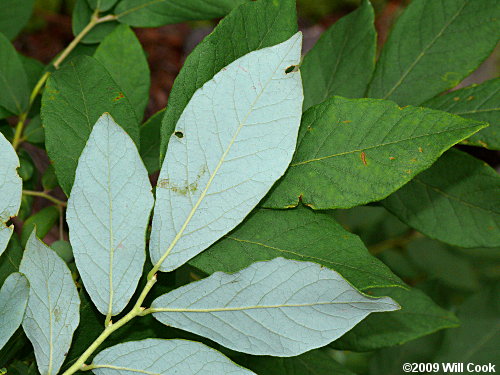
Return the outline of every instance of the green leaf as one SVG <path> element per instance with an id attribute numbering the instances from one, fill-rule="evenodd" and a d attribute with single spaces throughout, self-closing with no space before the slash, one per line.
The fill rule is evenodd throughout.
<path id="1" fill-rule="evenodd" d="M 416 177 L 401 189 L 383 201 L 383 205 L 401 220 L 429 237 L 454 245 L 462 247 L 494 247 L 500 245 L 500 179 L 497 172 L 483 162 L 457 150 L 451 150 L 438 160 L 434 166 Z"/>
<path id="2" fill-rule="evenodd" d="M 299 125 L 303 98 L 300 72 L 285 73 L 288 66 L 299 64 L 302 38 L 302 34 L 298 33 L 291 38 L 278 45 L 249 53 L 226 67 L 194 94 L 178 122 L 170 143 L 158 180 L 150 246 L 151 260 L 163 271 L 174 270 L 205 249 L 240 223 L 264 196 L 272 185 L 285 171 L 292 157 Z"/>
<path id="3" fill-rule="evenodd" d="M 74 260 L 72 248 L 71 244 L 67 241 L 61 240 L 54 242 L 50 245 L 51 249 L 55 251 L 57 255 L 61 257 L 66 263 L 70 263 Z"/>
<path id="4" fill-rule="evenodd" d="M 364 1 L 360 8 L 339 20 L 323 34 L 316 44 L 306 55 L 301 66 L 304 88 L 304 111 L 312 106 L 320 103 L 329 97 L 335 95 L 353 98 L 363 97 L 375 67 L 376 39 L 376 31 L 374 25 L 374 11 L 369 1 Z"/>
<path id="5" fill-rule="evenodd" d="M 2 33 L 10 40 L 14 39 L 17 35 L 24 27 L 30 18 L 33 8 L 34 0 L 25 0 L 21 1 L 17 0 L 4 0 L 1 2 L 0 23 L 0 33 Z"/>
<path id="6" fill-rule="evenodd" d="M 141 157 L 147 169 L 149 174 L 152 174 L 160 169 L 160 162 L 159 164 L 161 138 L 160 134 L 162 121 L 165 112 L 164 108 L 152 116 L 140 127 L 140 151 Z M 173 134 L 175 125 L 173 123 L 172 126 L 169 130 L 169 134 Z"/>
<path id="7" fill-rule="evenodd" d="M 41 180 L 43 188 L 46 191 L 50 191 L 56 188 L 58 185 L 57 177 L 55 173 L 54 167 L 50 164 L 49 164 L 46 169 L 43 175 Z"/>
<path id="8" fill-rule="evenodd" d="M 0 119 L 4 119 L 9 117 L 14 116 L 13 114 L 4 108 L 2 107 L 0 107 Z"/>
<path id="9" fill-rule="evenodd" d="M 13 231 L 13 225 L 7 227 L 7 222 L 12 217 L 16 216 L 20 208 L 22 192 L 22 179 L 18 176 L 17 169 L 21 166 L 16 152 L 11 145 L 9 141 L 0 133 L 0 153 L 2 161 L 0 165 L 0 255 L 3 253 L 8 243 Z"/>
<path id="10" fill-rule="evenodd" d="M 129 301 L 137 286 L 145 260 L 145 235 L 154 201 L 148 176 L 135 145 L 125 131 L 115 123 L 109 114 L 104 114 L 96 123 L 79 160 L 75 180 L 68 203 L 67 220 L 70 232 L 70 238 L 76 263 L 86 289 L 99 311 L 108 318 L 121 312 Z"/>
<path id="11" fill-rule="evenodd" d="M 296 357 L 286 358 L 281 358 L 265 356 L 248 356 L 247 360 L 243 361 L 245 366 L 254 371 L 260 375 L 346 375 L 355 375 L 355 374 L 334 360 L 331 355 L 322 350 L 313 350 Z"/>
<path id="12" fill-rule="evenodd" d="M 466 259 L 458 254 L 456 250 L 439 242 L 426 238 L 420 238 L 408 244 L 407 251 L 410 258 L 421 270 L 431 277 L 440 280 L 449 287 L 469 291 L 473 291 L 479 289 L 479 282 L 472 266 Z"/>
<path id="13" fill-rule="evenodd" d="M 64 65 L 49 78 L 42 99 L 42 120 L 46 135 L 46 145 L 48 154 L 53 163 L 59 183 L 64 191 L 69 194 L 73 181 L 78 159 L 95 123 L 104 112 L 109 112 L 137 144 L 139 144 L 139 129 L 134 110 L 122 90 L 118 87 L 104 67 L 97 60 L 87 56 L 79 56 Z"/>
<path id="14" fill-rule="evenodd" d="M 23 255 L 23 250 L 18 239 L 17 235 L 11 236 L 11 238 L 5 251 L 0 258 L 0 286 L 4 283 L 8 275 L 19 270 L 19 266 Z"/>
<path id="15" fill-rule="evenodd" d="M 31 216 L 24 222 L 21 235 L 21 246 L 24 247 L 33 231 L 36 227 L 36 236 L 43 239 L 57 222 L 59 218 L 60 213 L 59 209 L 55 206 L 50 206 L 42 209 Z"/>
<path id="16" fill-rule="evenodd" d="M 122 0 L 117 6 L 114 13 L 116 14 L 120 22 L 136 27 L 155 27 L 192 20 L 203 20 L 222 17 L 230 12 L 230 11 L 247 0 L 191 0 L 188 2 L 181 0 Z"/>
<path id="17" fill-rule="evenodd" d="M 463 143 L 472 145 L 485 147 L 491 149 L 500 150 L 500 123 L 499 119 L 500 111 L 500 78 L 496 78 L 485 82 L 479 85 L 473 85 L 435 98 L 428 101 L 423 104 L 424 106 L 456 114 L 466 118 L 490 123 L 490 126 L 475 134 Z"/>
<path id="18" fill-rule="evenodd" d="M 118 0 L 87 0 L 89 4 L 92 9 L 98 9 L 102 12 L 106 11 L 113 7 L 117 1 Z"/>
<path id="19" fill-rule="evenodd" d="M 235 272 L 244 268 L 256 261 L 269 260 L 280 256 L 289 259 L 310 261 L 315 262 L 338 272 L 357 288 L 363 290 L 375 287 L 400 286 L 406 287 L 404 283 L 398 278 L 381 262 L 369 254 L 362 241 L 356 236 L 343 229 L 329 214 L 317 213 L 302 207 L 291 210 L 272 210 L 260 209 L 256 211 L 234 231 L 202 253 L 190 261 L 191 265 L 209 274 L 217 271 L 230 272 Z"/>
<path id="20" fill-rule="evenodd" d="M 150 79 L 150 73 L 147 60 L 141 45 L 134 32 L 127 25 L 120 25 L 101 42 L 94 55 L 97 60 L 100 61 L 110 74 L 113 79 L 123 91 L 128 98 L 132 106 L 136 110 L 137 119 L 141 120 L 144 116 L 144 112 L 149 99 Z"/>
<path id="21" fill-rule="evenodd" d="M 2 94 L 0 97 L 0 106 L 12 114 L 19 115 L 27 108 L 30 93 L 28 88 L 27 77 L 19 56 L 15 49 L 8 39 L 0 32 L 0 91 Z"/>
<path id="22" fill-rule="evenodd" d="M 157 374 L 176 374 L 189 375 L 206 374 L 229 375 L 249 375 L 254 373 L 239 366 L 232 362 L 225 356 L 213 349 L 200 343 L 186 340 L 172 340 L 149 339 L 140 341 L 133 341 L 117 345 L 102 351 L 95 358 L 92 365 L 92 371 L 97 375 L 109 375 L 130 373 Z"/>
<path id="23" fill-rule="evenodd" d="M 31 119 L 27 126 L 25 128 L 23 134 L 26 141 L 33 144 L 43 144 L 45 141 L 45 132 L 42 123 L 40 115 L 36 115 L 35 117 Z"/>
<path id="24" fill-rule="evenodd" d="M 430 166 L 445 150 L 483 128 L 486 124 L 464 119 L 443 112 L 413 107 L 400 108 L 392 102 L 372 99 L 348 99 L 334 97 L 308 110 L 303 116 L 296 153 L 287 172 L 264 203 L 265 208 L 284 208 L 296 206 L 301 198 L 303 203 L 316 209 L 347 208 L 383 199 L 401 187 L 417 174 Z"/>
<path id="25" fill-rule="evenodd" d="M 10 338 L 19 327 L 21 325 L 28 301 L 29 289 L 28 281 L 25 276 L 19 273 L 12 273 L 7 278 L 0 290 L 0 349 L 5 345 Z"/>
<path id="26" fill-rule="evenodd" d="M 10 375 L 37 375 L 38 373 L 36 369 L 36 366 L 34 362 L 29 366 L 23 362 L 17 360 L 8 366 L 7 370 L 7 374 Z"/>
<path id="27" fill-rule="evenodd" d="M 416 340 L 410 341 L 402 345 L 381 349 L 372 355 L 369 366 L 369 375 L 401 375 L 403 363 L 433 363 L 436 351 L 440 348 L 442 335 L 438 333 L 420 338 Z"/>
<path id="28" fill-rule="evenodd" d="M 46 67 L 39 61 L 33 58 L 28 57 L 18 52 L 18 56 L 23 66 L 26 73 L 28 87 L 31 91 L 38 82 L 42 75 Z"/>
<path id="29" fill-rule="evenodd" d="M 24 331 L 33 345 L 38 369 L 42 375 L 53 375 L 57 373 L 71 344 L 73 334 L 79 322 L 79 307 L 80 303 L 77 291 L 70 272 L 63 260 L 56 255 L 53 251 L 37 238 L 34 231 L 27 243 L 19 271 L 25 274 L 30 284 L 30 290 L 28 304 L 23 323 Z"/>
<path id="30" fill-rule="evenodd" d="M 297 19 L 294 0 L 260 0 L 244 4 L 237 8 L 221 21 L 212 33 L 199 43 L 186 60 L 179 74 L 176 78 L 169 97 L 168 105 L 162 125 L 161 138 L 162 145 L 160 150 L 161 160 L 163 160 L 171 134 L 183 111 L 196 90 L 200 88 L 224 67 L 235 60 L 252 51 L 271 46 L 284 41 L 292 36 L 297 30 Z M 235 43 L 234 40 L 244 40 L 246 43 Z"/>
<path id="31" fill-rule="evenodd" d="M 343 350 L 360 351 L 368 351 L 401 344 L 432 333 L 442 329 L 459 326 L 459 322 L 454 314 L 441 308 L 422 292 L 414 288 L 407 290 L 400 288 L 387 288 L 373 291 L 375 295 L 388 295 L 401 305 L 401 310 L 382 314 L 378 313 L 371 315 L 338 340 L 331 345 L 335 348 Z"/>
<path id="32" fill-rule="evenodd" d="M 294 356 L 325 345 L 342 336 L 372 312 L 395 311 L 400 307 L 390 298 L 382 298 L 376 299 L 365 296 L 355 289 L 336 272 L 315 263 L 294 261 L 276 257 L 273 261 L 257 262 L 235 274 L 216 273 L 203 280 L 186 285 L 155 299 L 151 305 L 152 315 L 162 323 L 209 338 L 230 349 L 255 355 L 270 355 L 284 357 Z"/>
<path id="33" fill-rule="evenodd" d="M 35 171 L 35 167 L 33 163 L 33 161 L 29 154 L 23 150 L 18 154 L 19 158 L 20 166 L 17 171 L 22 180 L 26 182 L 27 181 L 31 180 Z"/>
<path id="34" fill-rule="evenodd" d="M 381 53 L 368 93 L 369 97 L 388 99 L 395 101 L 400 105 L 418 105 L 440 93 L 455 86 L 478 67 L 488 56 L 497 44 L 500 24 L 500 7 L 497 0 L 421 0 L 412 1 L 397 21 Z"/>
<path id="35" fill-rule="evenodd" d="M 88 3 L 87 0 L 77 0 L 73 10 L 72 19 L 72 31 L 75 36 L 79 34 L 90 22 L 93 12 Z M 81 42 L 91 44 L 100 42 L 120 24 L 116 21 L 109 21 L 95 25 L 83 38 Z"/>
<path id="36" fill-rule="evenodd" d="M 457 313 L 461 323 L 460 327 L 446 332 L 441 348 L 436 357 L 436 362 L 459 362 L 481 364 L 486 364 L 491 363 L 499 367 L 500 363 L 498 355 L 498 344 L 500 340 L 500 305 L 498 298 L 500 290 L 498 282 L 497 284 L 472 296 L 461 305 Z"/>
<path id="37" fill-rule="evenodd" d="M 352 233 L 358 235 L 366 246 L 379 246 L 389 238 L 405 236 L 411 229 L 390 213 L 383 207 L 371 205 L 372 206 L 359 206 L 344 210 L 335 210 L 333 213 L 334 218 L 347 230 Z"/>

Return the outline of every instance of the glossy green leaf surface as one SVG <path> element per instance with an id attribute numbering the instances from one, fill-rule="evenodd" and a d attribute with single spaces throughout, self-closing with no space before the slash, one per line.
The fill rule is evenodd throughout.
<path id="1" fill-rule="evenodd" d="M 271 261 L 254 263 L 246 269 L 234 274 L 216 273 L 203 280 L 189 284 L 157 298 L 152 304 L 153 316 L 163 323 L 207 337 L 231 349 L 255 355 L 269 355 L 285 357 L 298 355 L 315 348 L 321 347 L 342 336 L 372 312 L 397 310 L 400 306 L 389 298 L 374 299 L 361 294 L 348 283 L 336 272 L 315 263 L 294 261 L 281 258 L 277 258 Z"/>
<path id="2" fill-rule="evenodd" d="M 376 32 L 374 24 L 374 11 L 369 1 L 364 1 L 361 7 L 338 21 L 324 33 L 312 49 L 306 54 L 301 65 L 304 89 L 304 111 L 312 106 L 320 103 L 329 97 L 335 95 L 353 98 L 363 97 L 373 73 L 375 65 L 376 39 Z"/>
<path id="3" fill-rule="evenodd" d="M 386 288 L 373 291 L 374 295 L 387 295 L 391 297 L 401 305 L 401 310 L 385 313 L 377 313 L 371 315 L 338 340 L 333 343 L 332 347 L 342 350 L 363 351 L 368 351 L 401 344 L 446 328 L 457 327 L 460 322 L 453 313 L 445 310 L 439 306 L 421 291 L 415 288 L 408 290 L 400 288 Z"/>
<path id="4" fill-rule="evenodd" d="M 8 243 L 13 231 L 13 225 L 7 226 L 7 222 L 11 217 L 16 216 L 20 208 L 22 192 L 22 181 L 17 172 L 17 169 L 20 165 L 19 159 L 16 152 L 8 140 L 0 132 L 0 153 L 1 157 L 0 170 L 0 255 L 3 253 Z"/>
<path id="5" fill-rule="evenodd" d="M 188 2 L 181 0 L 122 0 L 115 9 L 115 13 L 119 21 L 135 27 L 154 27 L 193 20 L 205 20 L 215 18 L 222 17 L 229 13 L 233 8 L 243 3 L 246 0 L 191 0 Z"/>
<path id="6" fill-rule="evenodd" d="M 94 56 L 107 70 L 113 79 L 123 91 L 125 96 L 129 99 L 130 103 L 135 110 L 137 119 L 141 120 L 144 116 L 144 111 L 147 105 L 149 99 L 150 75 L 148 63 L 144 52 L 141 45 L 134 32 L 127 25 L 121 25 L 104 38 L 95 52 Z"/>
<path id="7" fill-rule="evenodd" d="M 259 0 L 241 5 L 221 21 L 210 35 L 200 42 L 187 58 L 180 72 L 176 78 L 170 94 L 167 108 L 163 122 L 161 134 L 161 160 L 163 160 L 172 131 L 186 106 L 196 90 L 200 88 L 224 67 L 235 60 L 252 51 L 278 44 L 291 37 L 297 30 L 297 19 L 294 0 Z M 245 43 L 235 43 L 234 40 L 245 40 Z"/>
<path id="8" fill-rule="evenodd" d="M 273 184 L 285 171 L 292 157 L 295 147 L 300 120 L 303 97 L 300 72 L 285 73 L 288 67 L 299 64 L 302 38 L 302 34 L 298 33 L 281 44 L 249 53 L 224 68 L 195 93 L 176 126 L 158 179 L 150 245 L 151 260 L 155 264 L 162 264 L 160 271 L 174 270 L 205 249 L 240 223 L 265 195 Z"/>
<path id="9" fill-rule="evenodd" d="M 282 358 L 266 356 L 248 356 L 247 360 L 243 361 L 244 365 L 255 372 L 260 375 L 284 375 L 282 374 L 292 375 L 356 375 L 354 373 L 334 360 L 331 355 L 320 349 L 318 349 L 303 354 L 299 356 L 288 358 Z"/>
<path id="10" fill-rule="evenodd" d="M 15 49 L 9 40 L 0 32 L 0 91 L 3 93 L 0 96 L 0 106 L 9 112 L 17 115 L 22 113 L 27 108 L 29 97 L 29 92 L 26 73 Z"/>
<path id="11" fill-rule="evenodd" d="M 207 374 L 230 375 L 250 375 L 254 373 L 235 364 L 222 354 L 211 348 L 200 343 L 186 340 L 173 340 L 148 339 L 128 342 L 111 347 L 101 352 L 94 358 L 92 372 L 97 375 L 132 375 L 138 373 L 160 375 L 176 374 L 189 375 Z"/>
<path id="12" fill-rule="evenodd" d="M 457 150 L 451 150 L 442 157 L 428 170 L 417 176 L 400 190 L 383 201 L 383 205 L 401 220 L 421 232 L 428 236 L 453 245 L 464 247 L 494 247 L 500 245 L 500 178 L 497 172 L 483 162 Z"/>
<path id="13" fill-rule="evenodd" d="M 105 112 L 109 112 L 137 144 L 139 144 L 139 129 L 134 110 L 127 98 L 106 70 L 97 60 L 87 56 L 80 56 L 73 59 L 63 66 L 49 78 L 42 99 L 42 120 L 46 134 L 46 145 L 48 154 L 53 163 L 60 186 L 68 195 L 73 183 L 77 162 L 94 125 L 100 116 Z"/>
<path id="14" fill-rule="evenodd" d="M 75 36 L 79 34 L 89 23 L 93 13 L 93 11 L 86 0 L 76 0 L 72 16 L 72 31 Z M 116 21 L 109 21 L 95 25 L 83 38 L 81 42 L 90 44 L 99 43 L 120 24 Z"/>
<path id="15" fill-rule="evenodd" d="M 67 220 L 70 231 L 70 238 L 76 263 L 86 289 L 99 311 L 108 316 L 116 315 L 122 311 L 134 293 L 141 275 L 145 259 L 145 234 L 154 200 L 147 173 L 134 143 L 124 130 L 116 124 L 109 114 L 104 114 L 96 123 L 79 160 L 75 180 L 68 203 Z"/>
<path id="16" fill-rule="evenodd" d="M 481 62 L 487 58 L 497 44 L 500 24 L 500 6 L 497 0 L 420 0 L 411 2 L 397 21 L 382 51 L 367 96 L 392 100 L 401 105 L 418 105 L 442 92 L 455 86 L 478 67 Z"/>
<path id="17" fill-rule="evenodd" d="M 159 171 L 160 167 L 160 161 L 159 163 L 160 153 L 161 137 L 160 135 L 163 117 L 166 111 L 163 109 L 151 116 L 140 128 L 140 154 L 149 174 Z M 168 133 L 173 134 L 175 124 L 174 123 Z"/>
<path id="18" fill-rule="evenodd" d="M 317 209 L 340 208 L 348 208 L 382 199 L 397 190 L 417 174 L 431 165 L 445 150 L 486 126 L 486 124 L 464 119 L 443 112 L 414 107 L 406 107 L 402 109 L 392 102 L 373 99 L 349 99 L 334 97 L 308 110 L 303 116 L 297 149 L 289 169 L 282 180 L 273 188 L 272 192 L 264 202 L 264 207 L 275 208 L 284 208 L 298 205 L 300 196 L 303 203 Z"/>
<path id="19" fill-rule="evenodd" d="M 63 362 L 71 344 L 73 334 L 79 322 L 79 307 L 80 303 L 77 291 L 70 272 L 63 260 L 52 250 L 39 240 L 33 232 L 27 244 L 20 267 L 20 272 L 26 276 L 30 285 L 30 290 L 28 304 L 22 326 L 34 349 L 37 365 L 41 375 L 56 375 Z"/>
<path id="20" fill-rule="evenodd" d="M 328 214 L 316 213 L 309 209 L 299 207 L 292 210 L 274 210 L 260 209 L 256 211 L 235 230 L 190 261 L 191 265 L 209 274 L 217 271 L 234 272 L 241 270 L 256 261 L 270 260 L 277 257 L 283 257 L 289 259 L 315 262 L 338 272 L 357 288 L 361 290 L 377 287 L 398 286 L 406 285 L 381 262 L 376 258 L 369 254 L 362 241 L 357 236 L 350 233 L 341 226 Z"/>
<path id="21" fill-rule="evenodd" d="M 29 290 L 29 285 L 26 277 L 19 273 L 13 273 L 8 276 L 0 290 L 0 349 L 4 346 L 17 329 L 18 329 L 22 322 L 28 300 Z"/>
<path id="22" fill-rule="evenodd" d="M 499 119 L 500 113 L 500 78 L 496 78 L 485 82 L 479 85 L 474 85 L 437 97 L 422 104 L 427 107 L 437 109 L 456 114 L 463 117 L 486 122 L 491 125 L 475 134 L 462 143 L 485 147 L 491 149 L 500 150 L 500 123 Z"/>
<path id="23" fill-rule="evenodd" d="M 34 0 L 25 0 L 21 1 L 17 0 L 3 0 L 0 4 L 2 8 L 0 15 L 0 33 L 3 33 L 8 39 L 14 39 L 27 23 L 31 15 L 33 8 Z"/>

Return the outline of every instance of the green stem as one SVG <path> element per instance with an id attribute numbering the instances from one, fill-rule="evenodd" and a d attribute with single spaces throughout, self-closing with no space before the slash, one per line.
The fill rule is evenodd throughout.
<path id="1" fill-rule="evenodd" d="M 40 197 L 48 200 L 52 202 L 61 207 L 66 207 L 67 203 L 63 201 L 51 196 L 44 192 L 27 190 L 23 190 L 22 193 L 24 195 Z"/>
<path id="2" fill-rule="evenodd" d="M 111 21 L 116 20 L 116 15 L 109 15 L 99 18 L 97 9 L 93 14 L 90 21 L 85 27 L 61 53 L 52 64 L 56 70 L 60 67 L 60 65 L 88 33 L 98 24 Z M 28 107 L 25 112 L 21 113 L 19 116 L 19 120 L 15 130 L 14 138 L 12 144 L 13 147 L 16 151 L 23 139 L 22 135 L 27 117 L 33 103 L 49 77 L 50 73 L 48 71 L 44 73 L 35 86 L 30 95 Z"/>
<path id="3" fill-rule="evenodd" d="M 102 343 L 114 332 L 136 317 L 142 315 L 145 310 L 141 305 L 149 292 L 157 280 L 156 276 L 155 274 L 152 278 L 148 279 L 147 283 L 132 310 L 115 323 L 110 322 L 99 336 L 87 349 L 70 368 L 69 368 L 61 375 L 71 375 L 78 371 L 85 371 L 93 368 L 92 364 L 88 366 L 84 363 Z"/>

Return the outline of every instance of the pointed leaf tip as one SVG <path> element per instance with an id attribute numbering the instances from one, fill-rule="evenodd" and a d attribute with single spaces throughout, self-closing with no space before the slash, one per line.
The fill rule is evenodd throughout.
<path id="1" fill-rule="evenodd" d="M 145 234 L 154 200 L 147 172 L 134 143 L 128 135 L 113 119 L 109 113 L 103 113 L 95 124 L 77 165 L 75 180 L 68 203 L 67 220 L 70 231 L 70 238 L 76 263 L 86 289 L 98 310 L 109 318 L 121 312 L 129 301 L 136 288 L 143 269 L 145 258 Z"/>
<path id="2" fill-rule="evenodd" d="M 294 356 L 325 345 L 342 336 L 372 312 L 394 311 L 401 307 L 389 297 L 374 298 L 363 295 L 355 289 L 337 273 L 316 263 L 287 260 L 283 258 L 277 258 L 271 261 L 258 262 L 234 274 L 216 273 L 205 279 L 187 285 L 157 298 L 152 304 L 153 316 L 164 324 L 189 331 L 211 339 L 231 349 L 254 355 L 268 355 L 284 357 Z"/>

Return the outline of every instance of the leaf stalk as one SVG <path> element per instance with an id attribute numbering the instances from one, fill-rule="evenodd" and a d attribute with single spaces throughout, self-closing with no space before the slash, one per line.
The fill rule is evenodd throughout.
<path id="1" fill-rule="evenodd" d="M 107 15 L 99 18 L 99 13 L 97 9 L 93 14 L 88 24 L 84 28 L 61 53 L 52 64 L 57 71 L 62 63 L 87 34 L 97 25 L 106 22 L 112 21 L 118 18 L 114 15 Z M 46 71 L 41 77 L 31 92 L 28 106 L 26 110 L 19 115 L 19 120 L 16 126 L 14 138 L 12 144 L 13 147 L 16 151 L 23 140 L 22 134 L 23 132 L 25 123 L 33 103 L 45 84 L 51 72 Z"/>
<path id="2" fill-rule="evenodd" d="M 66 207 L 67 203 L 63 201 L 51 196 L 48 194 L 44 192 L 27 190 L 23 190 L 22 193 L 24 195 L 40 197 L 50 201 L 61 207 Z"/>

